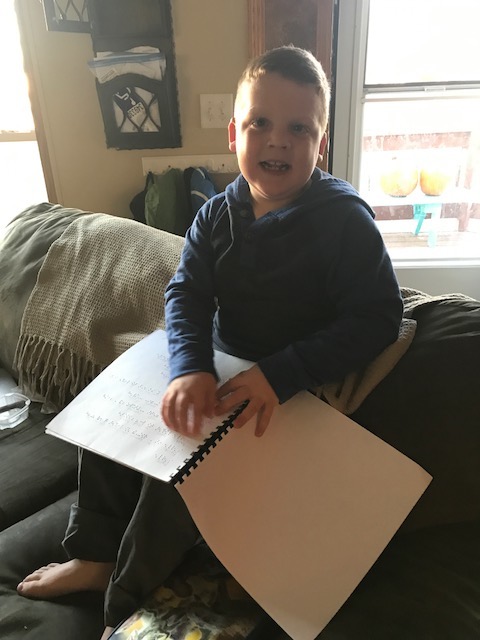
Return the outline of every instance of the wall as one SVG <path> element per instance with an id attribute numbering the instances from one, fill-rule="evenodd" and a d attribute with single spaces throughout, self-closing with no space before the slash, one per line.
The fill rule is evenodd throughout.
<path id="1" fill-rule="evenodd" d="M 408 267 L 396 266 L 395 271 L 400 285 L 404 287 L 412 288 L 429 293 L 431 295 L 441 295 L 451 293 L 461 293 L 475 298 L 480 300 L 480 288 L 479 269 L 478 265 L 467 266 L 461 264 L 457 266 L 453 265 L 444 266 L 428 265 L 423 267 L 417 266 Z"/>
<path id="2" fill-rule="evenodd" d="M 171 155 L 220 154 L 228 153 L 226 130 L 200 129 L 199 93 L 235 93 L 236 82 L 248 58 L 247 3 L 236 0 L 211 0 L 201 3 L 190 0 L 171 0 L 172 8 L 183 147 L 176 149 L 120 151 L 106 147 L 102 120 L 98 103 L 94 78 L 86 64 L 93 56 L 90 34 L 54 32 L 46 30 L 41 2 L 23 1 L 27 18 L 25 28 L 33 60 L 33 74 L 43 116 L 58 202 L 66 206 L 130 217 L 129 201 L 144 185 L 141 158 L 150 155 Z"/>

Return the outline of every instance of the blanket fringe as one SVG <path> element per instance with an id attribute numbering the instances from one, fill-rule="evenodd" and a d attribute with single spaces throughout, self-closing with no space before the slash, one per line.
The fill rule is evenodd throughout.
<path id="1" fill-rule="evenodd" d="M 18 382 L 24 393 L 34 401 L 43 402 L 42 413 L 57 413 L 71 401 L 88 384 L 101 372 L 104 367 L 94 363 L 86 358 L 40 336 L 22 334 L 19 339 L 16 350 L 14 365 L 18 373 Z"/>

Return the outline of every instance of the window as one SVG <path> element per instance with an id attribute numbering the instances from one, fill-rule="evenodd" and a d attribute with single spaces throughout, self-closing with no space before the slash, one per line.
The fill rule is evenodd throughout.
<path id="1" fill-rule="evenodd" d="M 395 265 L 437 263 L 480 263 L 480 40 L 477 33 L 480 11 L 478 0 L 360 0 L 355 3 L 339 0 L 339 19 L 333 172 L 351 181 L 375 210 L 377 222 Z"/>
<path id="2" fill-rule="evenodd" d="M 4 227 L 12 218 L 29 205 L 48 200 L 28 94 L 28 84 L 23 68 L 23 61 L 17 19 L 14 6 L 14 0 L 3 0 L 0 4 L 0 52 L 2 85 L 3 89 L 0 105 L 0 171 L 2 190 L 2 208 L 0 214 L 0 230 Z"/>

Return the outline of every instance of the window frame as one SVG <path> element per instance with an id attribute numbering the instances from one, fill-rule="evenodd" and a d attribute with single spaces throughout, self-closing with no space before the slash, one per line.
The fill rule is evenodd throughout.
<path id="1" fill-rule="evenodd" d="M 23 54 L 25 73 L 28 79 L 29 89 L 29 96 L 35 130 L 30 132 L 6 132 L 0 133 L 0 140 L 8 140 L 7 136 L 12 136 L 11 141 L 37 141 L 42 168 L 49 202 L 54 203 L 58 202 L 52 166 L 47 144 L 47 140 L 41 108 L 41 103 L 37 85 L 35 81 L 34 66 L 35 62 L 29 44 L 33 39 L 32 25 L 29 20 L 27 8 L 28 0 L 14 0 L 14 5 L 17 16 L 21 46 Z"/>
<path id="2" fill-rule="evenodd" d="M 369 0 L 337 0 L 339 4 L 335 77 L 335 88 L 334 123 L 332 137 L 332 173 L 338 177 L 348 181 L 358 188 L 360 176 L 360 161 L 362 149 L 361 133 L 363 126 L 363 105 L 366 95 L 373 93 L 392 92 L 393 86 L 399 92 L 423 89 L 424 85 L 413 84 L 391 85 L 364 85 L 367 48 Z M 400 283 L 404 286 L 415 287 L 433 294 L 447 293 L 453 291 L 461 291 L 480 299 L 480 260 L 466 260 L 460 258 L 453 260 L 426 259 L 422 260 L 392 260 Z M 480 84 L 475 82 L 453 83 L 428 83 L 429 85 L 447 90 L 461 88 L 480 89 Z"/>

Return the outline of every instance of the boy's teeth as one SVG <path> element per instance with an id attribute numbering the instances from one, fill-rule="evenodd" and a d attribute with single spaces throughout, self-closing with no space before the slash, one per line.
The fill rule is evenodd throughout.
<path id="1" fill-rule="evenodd" d="M 287 164 L 279 161 L 265 161 L 261 163 L 264 167 L 269 169 L 272 170 L 285 170 L 289 167 L 288 166 Z"/>

